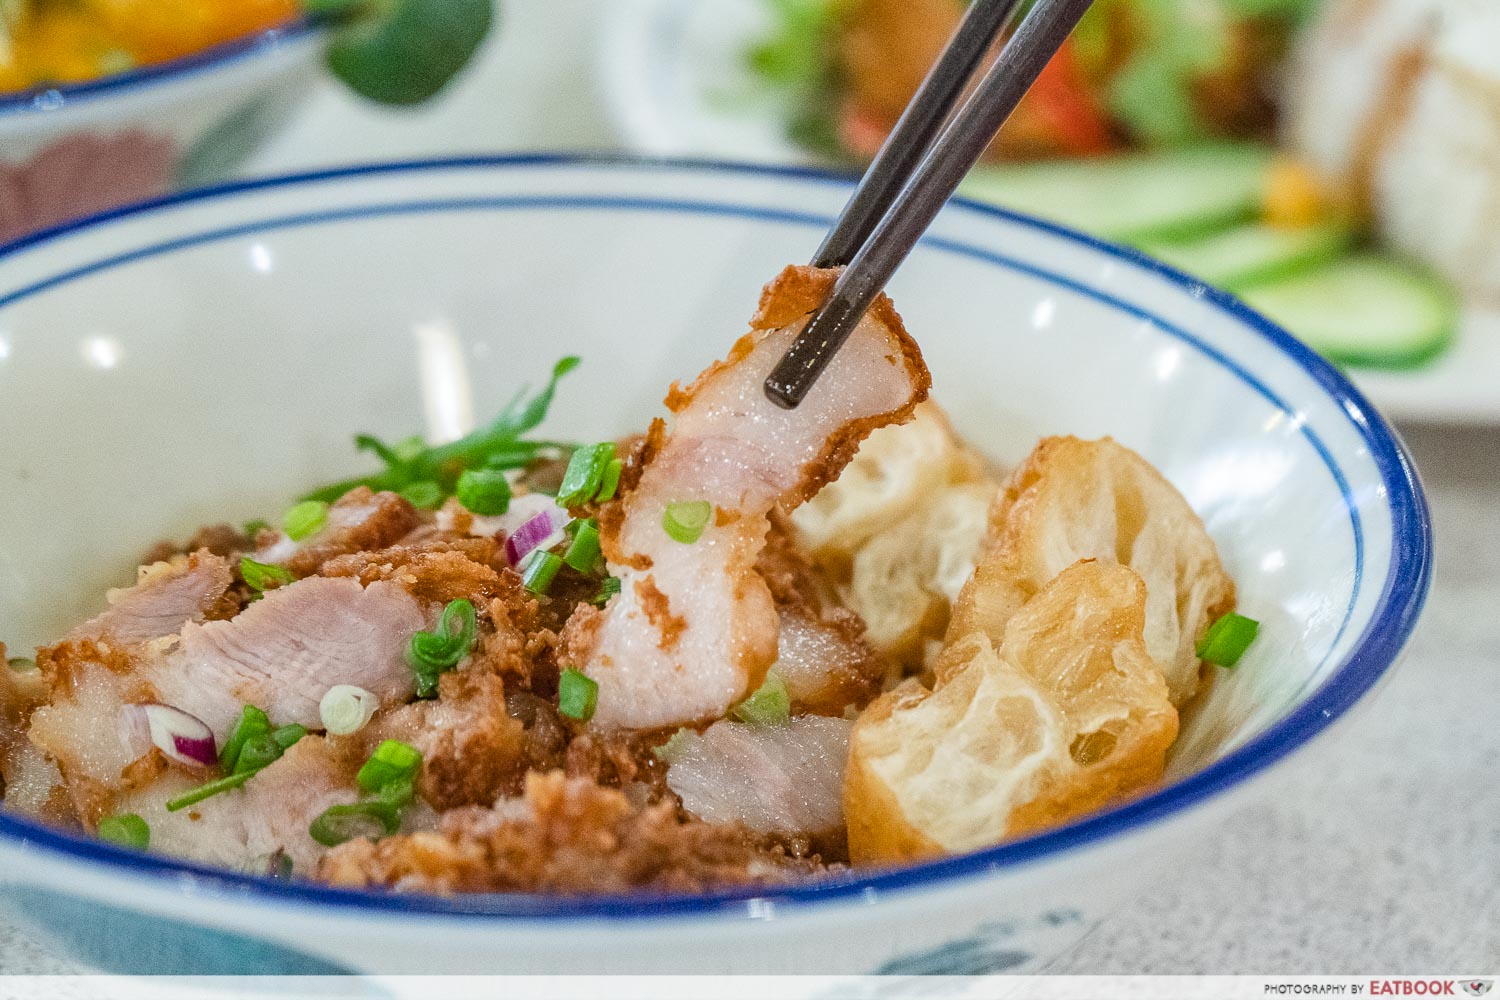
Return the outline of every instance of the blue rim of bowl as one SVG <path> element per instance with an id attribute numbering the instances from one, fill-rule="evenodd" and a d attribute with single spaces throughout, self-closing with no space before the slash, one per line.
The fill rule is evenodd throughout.
<path id="1" fill-rule="evenodd" d="M 261 29 L 242 36 L 178 58 L 82 82 L 52 86 L 38 86 L 0 96 L 0 118 L 30 115 L 45 116 L 103 97 L 187 77 L 262 54 L 283 50 L 289 45 L 320 30 L 319 22 L 308 16 L 302 16 L 269 28 Z"/>
<path id="2" fill-rule="evenodd" d="M 1368 446 L 1386 492 L 1392 524 L 1391 564 L 1368 625 L 1341 663 L 1303 703 L 1264 732 L 1203 769 L 1144 797 L 1054 829 L 976 852 L 868 874 L 854 874 L 801 885 L 732 889 L 700 894 L 627 894 L 587 897 L 499 894 L 440 896 L 352 890 L 276 880 L 133 851 L 0 812 L 0 836 L 81 861 L 101 862 L 137 876 L 191 876 L 195 894 L 230 902 L 280 903 L 417 917 L 555 921 L 709 917 L 763 919 L 783 909 L 802 911 L 821 904 L 870 904 L 890 893 L 939 888 L 957 881 L 1035 863 L 1153 825 L 1259 774 L 1327 729 L 1381 680 L 1409 639 L 1427 597 L 1432 573 L 1431 515 L 1415 468 L 1393 429 L 1345 377 L 1312 350 L 1236 298 L 1133 249 L 1013 211 L 955 197 L 954 206 L 1058 236 L 1157 275 L 1238 320 L 1290 359 L 1328 394 Z M 165 196 L 59 225 L 0 246 L 0 266 L 20 252 L 74 233 L 167 207 L 278 188 L 371 176 L 450 170 L 537 167 L 615 167 L 640 170 L 683 170 L 818 181 L 847 186 L 856 178 L 847 173 L 814 167 L 765 165 L 698 159 L 589 155 L 532 154 L 428 159 L 363 165 L 228 183 Z"/>

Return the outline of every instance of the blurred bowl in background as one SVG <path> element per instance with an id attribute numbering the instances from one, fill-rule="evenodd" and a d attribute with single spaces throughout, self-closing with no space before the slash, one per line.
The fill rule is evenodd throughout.
<path id="1" fill-rule="evenodd" d="M 321 30 L 308 20 L 300 19 L 177 59 L 81 83 L 0 94 L 0 243 L 59 222 L 221 178 L 257 148 L 309 92 L 321 55 Z"/>

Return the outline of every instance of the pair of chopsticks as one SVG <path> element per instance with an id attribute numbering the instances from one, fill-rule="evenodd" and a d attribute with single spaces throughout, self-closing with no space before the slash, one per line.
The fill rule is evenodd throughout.
<path id="1" fill-rule="evenodd" d="M 770 400 L 788 410 L 798 405 L 965 176 L 1091 4 L 1091 0 L 1037 0 L 1004 45 L 993 64 L 960 108 L 954 111 L 993 44 L 1005 28 L 1021 0 L 975 0 L 943 52 L 889 136 L 812 261 L 818 267 L 845 266 L 827 298 L 767 378 L 763 389 Z"/>

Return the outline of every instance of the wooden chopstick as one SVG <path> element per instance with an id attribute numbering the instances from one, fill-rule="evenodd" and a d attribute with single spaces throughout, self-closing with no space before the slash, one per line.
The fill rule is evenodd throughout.
<path id="1" fill-rule="evenodd" d="M 858 190 L 843 213 L 849 217 L 856 202 L 863 202 L 857 217 L 879 219 L 853 251 L 824 305 L 817 311 L 764 382 L 764 391 L 770 400 L 788 410 L 798 405 L 902 262 L 1091 4 L 1091 0 L 1037 0 L 1002 48 L 996 60 L 970 96 L 930 143 L 919 155 L 892 152 L 872 194 L 864 198 Z M 892 175 L 898 162 L 916 163 L 903 184 Z M 841 218 L 834 232 L 847 228 L 852 235 L 866 228 L 864 223 Z M 926 121 L 908 130 L 915 137 L 934 125 Z M 950 49 L 963 34 L 971 12 L 950 43 Z M 926 113 L 935 118 L 939 111 L 935 97 Z M 873 182 L 868 172 L 859 187 Z M 839 238 L 840 245 L 851 240 L 848 234 Z M 949 100 L 962 93 L 961 83 Z M 952 85 L 945 79 L 940 86 L 946 90 Z"/>

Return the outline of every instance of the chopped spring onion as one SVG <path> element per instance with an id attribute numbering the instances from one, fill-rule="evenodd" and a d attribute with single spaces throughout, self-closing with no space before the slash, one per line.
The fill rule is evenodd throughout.
<path id="1" fill-rule="evenodd" d="M 547 593 L 563 564 L 563 559 L 550 552 L 538 549 L 532 551 L 520 567 L 523 584 L 530 593 L 541 595 Z"/>
<path id="2" fill-rule="evenodd" d="M 317 533 L 326 523 L 328 519 L 329 505 L 325 502 L 317 500 L 306 500 L 297 504 L 287 511 L 283 518 L 283 530 L 292 541 L 300 541 Z"/>
<path id="3" fill-rule="evenodd" d="M 19 672 L 30 672 L 37 670 L 37 664 L 34 659 L 25 657 L 15 657 L 7 659 L 7 665 L 11 670 Z"/>
<path id="4" fill-rule="evenodd" d="M 374 800 L 329 807 L 312 822 L 308 834 L 321 845 L 332 847 L 358 837 L 376 838 L 397 832 L 400 825 L 399 809 L 385 802 Z"/>
<path id="5" fill-rule="evenodd" d="M 477 515 L 490 516 L 505 514 L 509 508 L 512 495 L 511 486 L 503 471 L 496 469 L 471 469 L 463 472 L 457 480 L 455 491 L 458 499 L 465 509 Z"/>
<path id="6" fill-rule="evenodd" d="M 319 714 L 325 730 L 332 735 L 349 735 L 363 728 L 371 718 L 378 704 L 376 696 L 367 690 L 354 685 L 342 684 L 330 688 L 319 702 Z"/>
<path id="7" fill-rule="evenodd" d="M 225 746 L 222 758 L 230 762 L 223 764 L 228 775 L 201 785 L 166 803 L 167 811 L 176 811 L 228 790 L 239 787 L 267 766 L 280 758 L 284 752 L 306 735 L 306 729 L 296 723 L 272 729 L 264 712 L 251 706 L 245 706 L 241 717 Z"/>
<path id="8" fill-rule="evenodd" d="M 577 521 L 573 539 L 562 557 L 563 562 L 568 566 L 580 572 L 587 573 L 594 570 L 601 556 L 599 532 L 596 520 Z"/>
<path id="9" fill-rule="evenodd" d="M 1257 636 L 1259 621 L 1231 612 L 1221 617 L 1211 625 L 1197 648 L 1197 654 L 1201 659 L 1225 667 L 1233 667 Z"/>
<path id="10" fill-rule="evenodd" d="M 741 721 L 754 725 L 779 725 L 787 722 L 790 716 L 790 696 L 784 679 L 776 672 L 772 670 L 758 689 L 732 709 L 732 714 Z"/>
<path id="11" fill-rule="evenodd" d="M 242 771 L 203 784 L 166 803 L 165 808 L 170 812 L 174 812 L 228 790 L 240 787 L 258 772 L 254 771 Z"/>
<path id="12" fill-rule="evenodd" d="M 420 481 L 409 484 L 397 492 L 417 509 L 428 510 L 433 510 L 441 506 L 444 498 L 443 490 L 438 483 L 431 481 Z"/>
<path id="13" fill-rule="evenodd" d="M 599 606 L 603 606 L 612 598 L 620 593 L 622 583 L 618 577 L 606 577 L 601 582 L 600 589 L 592 599 L 590 603 Z"/>
<path id="14" fill-rule="evenodd" d="M 697 736 L 696 732 L 687 728 L 680 728 L 664 743 L 654 748 L 652 753 L 660 760 L 669 765 L 678 761 L 685 753 L 691 740 Z"/>
<path id="15" fill-rule="evenodd" d="M 412 746 L 397 740 L 384 740 L 357 773 L 356 781 L 361 790 L 368 792 L 376 792 L 393 782 L 413 779 L 422 762 L 422 754 Z"/>
<path id="16" fill-rule="evenodd" d="M 569 667 L 561 672 L 559 682 L 559 712 L 563 715 L 576 720 L 585 722 L 592 718 L 597 707 L 598 683 L 580 671 Z"/>
<path id="17" fill-rule="evenodd" d="M 253 541 L 261 531 L 270 527 L 270 525 L 265 519 L 253 519 L 244 523 L 242 527 L 242 533 Z"/>
<path id="18" fill-rule="evenodd" d="M 99 821 L 96 832 L 100 839 L 122 846 L 143 850 L 149 846 L 150 830 L 148 825 L 138 814 L 128 813 L 104 817 Z"/>
<path id="19" fill-rule="evenodd" d="M 252 773 L 257 772 L 280 758 L 284 752 L 308 733 L 302 725 L 290 724 L 261 735 L 250 737 L 240 751 L 232 773 Z"/>
<path id="20" fill-rule="evenodd" d="M 265 712 L 254 706 L 246 705 L 225 743 L 219 752 L 219 762 L 226 772 L 235 773 L 240 753 L 249 739 L 269 734 L 272 728 Z"/>
<path id="21" fill-rule="evenodd" d="M 695 501 L 679 501 L 667 504 L 663 517 L 663 528 L 673 540 L 686 544 L 695 543 L 701 536 L 713 512 L 713 506 L 706 500 Z"/>
<path id="22" fill-rule="evenodd" d="M 258 562 L 248 556 L 243 556 L 240 561 L 240 574 L 245 583 L 254 590 L 263 592 L 276 586 L 294 583 L 296 578 L 291 572 L 283 567 L 272 564 Z"/>
<path id="23" fill-rule="evenodd" d="M 571 456 L 556 497 L 559 507 L 575 507 L 593 500 L 600 490 L 608 466 L 615 457 L 616 448 L 614 442 L 604 442 L 576 448 Z"/>
<path id="24" fill-rule="evenodd" d="M 619 458 L 613 458 L 605 468 L 601 483 L 595 498 L 596 502 L 603 502 L 613 499 L 618 488 L 623 468 L 623 461 Z"/>
<path id="25" fill-rule="evenodd" d="M 408 646 L 407 659 L 417 678 L 417 696 L 423 698 L 435 698 L 438 688 L 438 675 L 454 667 L 468 654 L 474 642 L 477 628 L 475 610 L 471 602 L 465 599 L 457 599 L 447 604 L 437 624 L 432 631 L 419 631 L 412 636 Z"/>

